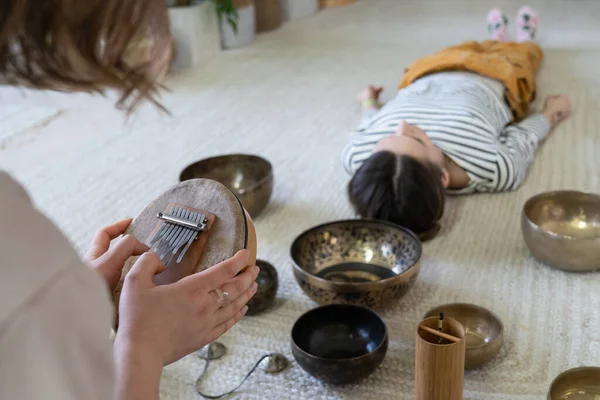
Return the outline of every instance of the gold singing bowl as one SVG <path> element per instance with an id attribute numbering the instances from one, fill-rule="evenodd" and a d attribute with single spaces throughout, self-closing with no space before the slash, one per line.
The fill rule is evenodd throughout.
<path id="1" fill-rule="evenodd" d="M 600 196 L 576 191 L 555 191 L 540 194 L 533 197 L 527 201 L 523 209 L 521 222 L 524 239 L 534 257 L 546 264 L 563 270 L 580 272 L 600 269 Z"/>
<path id="2" fill-rule="evenodd" d="M 273 191 L 274 177 L 272 164 L 267 160 L 259 156 L 246 154 L 229 154 L 201 160 L 186 167 L 180 174 L 180 181 L 184 181 L 197 178 L 212 179 L 224 185 L 236 195 L 244 207 L 253 218 L 257 217 L 269 203 Z"/>
<path id="3" fill-rule="evenodd" d="M 504 329 L 503 324 L 497 315 L 490 311 L 482 307 L 476 305 L 464 303 L 454 303 L 436 307 L 430 310 L 425 314 L 424 318 L 438 316 L 442 311 L 445 317 L 449 317 L 459 322 L 465 329 L 466 348 L 465 363 L 465 369 L 469 370 L 479 368 L 489 362 L 499 353 L 504 342 Z"/>
<path id="4" fill-rule="evenodd" d="M 299 285 L 308 296 L 320 305 L 335 304 L 350 304 L 364 306 L 376 309 L 385 308 L 403 297 L 416 280 L 420 269 L 422 249 L 421 242 L 415 234 L 404 228 L 394 224 L 382 221 L 358 220 L 343 220 L 328 223 L 309 229 L 297 237 L 291 246 L 291 256 L 294 267 L 294 275 Z"/>
<path id="5" fill-rule="evenodd" d="M 600 399 L 600 367 L 580 367 L 572 369 L 566 371 L 557 376 L 551 385 L 548 393 L 547 400 L 596 400 Z"/>

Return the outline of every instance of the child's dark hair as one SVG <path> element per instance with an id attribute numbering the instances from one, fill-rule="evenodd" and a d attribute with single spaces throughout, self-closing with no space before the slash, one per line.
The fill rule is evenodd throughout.
<path id="1" fill-rule="evenodd" d="M 391 152 L 377 152 L 367 159 L 354 175 L 348 185 L 348 195 L 356 213 L 363 218 L 384 220 L 395 223 L 409 229 L 418 234 L 430 231 L 441 217 L 444 210 L 444 188 L 442 184 L 440 168 L 433 164 L 422 162 L 412 157 L 395 154 Z"/>

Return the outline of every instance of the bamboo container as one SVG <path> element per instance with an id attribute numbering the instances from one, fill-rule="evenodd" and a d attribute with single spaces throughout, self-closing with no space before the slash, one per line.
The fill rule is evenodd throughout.
<path id="1" fill-rule="evenodd" d="M 463 400 L 464 371 L 466 346 L 465 333 L 464 327 L 453 318 L 443 318 L 443 333 L 438 330 L 439 317 L 433 317 L 422 320 L 418 327 L 416 335 L 416 369 L 415 380 L 416 400 Z"/>

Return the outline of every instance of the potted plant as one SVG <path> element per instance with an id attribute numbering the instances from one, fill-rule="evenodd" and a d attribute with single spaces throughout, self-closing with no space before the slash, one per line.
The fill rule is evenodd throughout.
<path id="1" fill-rule="evenodd" d="M 196 66 L 211 58 L 221 49 L 237 47 L 248 43 L 254 38 L 254 18 L 253 7 L 251 11 L 251 26 L 249 31 L 247 19 L 249 18 L 248 12 L 238 6 L 239 0 L 167 0 L 171 30 L 175 43 L 176 53 L 173 64 L 173 68 L 187 68 Z M 244 0 L 243 3 L 252 3 L 252 0 Z"/>
<path id="2" fill-rule="evenodd" d="M 195 67 L 214 57 L 220 49 L 219 42 L 220 38 L 218 18 L 212 3 L 208 1 L 180 0 L 167 0 L 170 27 L 174 42 L 174 59 L 171 68 L 178 69 Z"/>
<path id="3" fill-rule="evenodd" d="M 230 49 L 240 47 L 248 44 L 254 39 L 256 31 L 255 12 L 254 0 L 211 0 L 215 3 L 219 17 L 221 36 L 221 47 L 224 49 Z"/>

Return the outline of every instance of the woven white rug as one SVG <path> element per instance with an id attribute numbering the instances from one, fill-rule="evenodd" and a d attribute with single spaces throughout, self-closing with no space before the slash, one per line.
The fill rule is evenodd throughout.
<path id="1" fill-rule="evenodd" d="M 256 221 L 259 237 L 259 256 L 277 265 L 281 282 L 276 306 L 264 316 L 247 317 L 222 339 L 230 348 L 229 356 L 211 365 L 205 389 L 216 394 L 235 386 L 260 356 L 271 351 L 290 355 L 290 329 L 297 316 L 315 306 L 299 289 L 291 273 L 289 246 L 297 234 L 316 224 L 352 216 L 344 194 L 347 179 L 338 157 L 358 119 L 355 93 L 368 83 L 385 84 L 387 97 L 391 96 L 405 66 L 415 58 L 463 40 L 486 38 L 485 13 L 499 3 L 511 17 L 518 6 L 512 2 L 363 0 L 356 4 L 294 21 L 241 50 L 225 53 L 203 70 L 173 79 L 165 101 L 174 117 L 161 116 L 153 108 L 145 108 L 126 122 L 112 107 L 112 98 L 0 90 L 0 167 L 7 169 L 25 184 L 39 205 L 83 251 L 96 228 L 137 213 L 146 203 L 176 181 L 180 170 L 191 161 L 213 155 L 232 152 L 259 153 L 274 162 L 276 185 L 272 203 Z M 465 375 L 465 399 L 506 400 L 543 399 L 551 380 L 563 370 L 580 365 L 600 364 L 600 274 L 567 274 L 542 266 L 530 257 L 520 235 L 519 218 L 522 203 L 530 196 L 541 191 L 561 188 L 600 191 L 599 83 L 600 29 L 593 15 L 600 15 L 600 1 L 531 2 L 540 9 L 540 40 L 548 52 L 540 77 L 540 98 L 552 92 L 572 95 L 574 114 L 543 147 L 524 187 L 516 193 L 455 198 L 448 205 L 444 231 L 432 242 L 425 245 L 423 269 L 415 286 L 395 309 L 382 313 L 390 333 L 390 348 L 381 369 L 358 386 L 331 387 L 314 380 L 296 365 L 279 376 L 268 376 L 257 370 L 235 399 L 413 399 L 415 326 L 427 309 L 445 302 L 472 302 L 491 309 L 502 317 L 506 330 L 506 343 L 499 357 L 483 369 Z M 204 363 L 192 355 L 165 369 L 160 391 L 163 399 L 199 399 L 193 385 Z M 24 121 L 20 113 L 30 108 L 36 111 Z"/>

